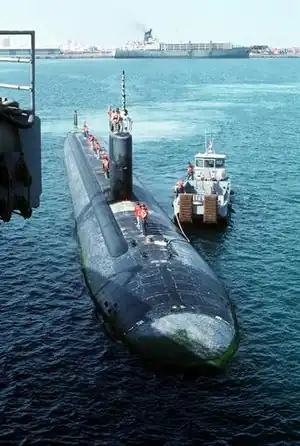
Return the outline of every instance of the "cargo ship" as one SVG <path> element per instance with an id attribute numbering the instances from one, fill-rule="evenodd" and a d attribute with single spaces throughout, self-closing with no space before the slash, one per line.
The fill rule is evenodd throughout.
<path id="1" fill-rule="evenodd" d="M 230 43 L 215 43 L 211 42 L 207 43 L 192 43 L 191 41 L 187 43 L 162 43 L 157 39 L 152 37 L 152 28 L 144 33 L 144 37 L 143 41 L 129 42 L 125 45 L 115 49 L 115 58 L 119 59 L 138 58 L 181 58 L 185 59 L 202 58 L 248 58 L 252 47 L 236 46 Z"/>

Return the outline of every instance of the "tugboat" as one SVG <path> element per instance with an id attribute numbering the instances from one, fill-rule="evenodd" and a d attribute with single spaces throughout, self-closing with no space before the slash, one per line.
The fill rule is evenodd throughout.
<path id="1" fill-rule="evenodd" d="M 194 164 L 189 163 L 187 170 L 188 172 L 186 180 L 179 180 L 175 188 L 175 197 L 173 201 L 174 217 L 176 224 L 187 223 L 193 224 L 198 221 L 208 224 L 227 223 L 234 194 L 231 188 L 231 182 L 225 168 L 226 158 L 226 154 L 216 153 L 214 149 L 214 142 L 211 136 L 207 144 L 207 139 L 205 136 L 205 151 L 197 153 L 194 160 Z"/>

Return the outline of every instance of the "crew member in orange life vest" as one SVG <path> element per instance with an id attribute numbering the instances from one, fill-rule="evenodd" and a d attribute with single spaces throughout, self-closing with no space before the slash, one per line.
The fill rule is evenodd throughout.
<path id="1" fill-rule="evenodd" d="M 92 135 L 90 135 L 89 138 L 89 143 L 90 149 L 92 149 L 93 151 L 94 147 L 95 137 Z"/>
<path id="2" fill-rule="evenodd" d="M 176 199 L 177 198 L 179 194 L 184 193 L 184 184 L 183 180 L 179 180 L 177 184 L 176 193 L 175 191 L 176 195 Z"/>
<path id="3" fill-rule="evenodd" d="M 88 128 L 86 122 L 87 121 L 84 121 L 83 130 L 84 137 L 88 137 L 89 131 L 88 133 Z"/>
<path id="4" fill-rule="evenodd" d="M 189 161 L 187 169 L 187 175 L 188 173 L 187 178 L 189 180 L 193 180 L 194 178 L 194 167 Z"/>
<path id="5" fill-rule="evenodd" d="M 107 158 L 106 157 L 103 161 L 103 166 L 104 174 L 108 179 L 109 175 L 109 159 Z"/>
<path id="6" fill-rule="evenodd" d="M 139 214 L 141 209 L 141 205 L 140 202 L 137 202 L 134 209 L 134 214 L 136 218 L 136 225 L 139 230 L 141 230 L 141 225 L 140 218 Z"/>
<path id="7" fill-rule="evenodd" d="M 115 131 L 114 130 L 113 116 L 115 115 L 115 110 L 110 107 L 108 112 L 109 118 L 109 127 L 111 132 Z"/>
<path id="8" fill-rule="evenodd" d="M 95 138 L 94 145 L 94 150 L 97 156 L 97 159 L 99 154 L 100 148 L 100 144 L 98 140 L 96 139 Z"/>
<path id="9" fill-rule="evenodd" d="M 118 115 L 117 111 L 113 110 L 111 116 L 113 128 L 114 131 L 117 131 L 119 122 L 119 113 Z"/>
<path id="10" fill-rule="evenodd" d="M 141 224 L 141 226 L 142 232 L 144 236 L 147 236 L 147 226 L 148 210 L 145 204 L 142 204 L 140 210 L 138 214 L 140 218 Z"/>
<path id="11" fill-rule="evenodd" d="M 109 158 L 107 153 L 103 151 L 101 156 L 102 162 L 102 168 L 105 176 L 108 177 L 109 173 Z"/>
<path id="12" fill-rule="evenodd" d="M 108 155 L 103 149 L 101 156 L 102 164 L 102 168 L 103 166 L 103 161 L 106 159 L 108 159 Z"/>

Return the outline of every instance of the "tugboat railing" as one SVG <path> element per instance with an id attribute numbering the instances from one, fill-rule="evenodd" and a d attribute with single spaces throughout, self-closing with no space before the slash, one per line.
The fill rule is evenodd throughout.
<path id="1" fill-rule="evenodd" d="M 25 31 L 0 30 L 0 36 L 3 35 L 9 36 L 10 35 L 26 35 L 30 36 L 30 42 L 31 46 L 30 53 L 30 57 L 8 56 L 10 57 L 0 57 L 0 62 L 21 63 L 27 63 L 31 65 L 30 70 L 30 81 L 29 85 L 21 85 L 4 83 L 0 83 L 0 88 L 15 90 L 28 91 L 31 93 L 31 101 L 30 108 L 34 118 L 35 110 L 35 31 L 23 30 Z"/>

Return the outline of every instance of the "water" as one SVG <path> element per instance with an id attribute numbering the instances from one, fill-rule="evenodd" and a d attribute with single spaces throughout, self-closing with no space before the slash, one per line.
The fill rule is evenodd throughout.
<path id="1" fill-rule="evenodd" d="M 300 60 L 112 61 L 62 61 L 39 61 L 37 67 L 37 107 L 43 122 L 43 193 L 41 205 L 28 222 L 16 217 L 7 225 L 0 225 L 1 257 L 0 432 L 0 445 L 101 445 L 106 446 L 160 445 L 164 446 L 225 445 L 300 445 L 300 382 L 299 215 L 300 183 L 299 178 Z M 145 368 L 120 345 L 113 344 L 103 333 L 81 274 L 79 249 L 74 234 L 72 207 L 63 161 L 63 144 L 65 133 L 71 128 L 74 108 L 78 109 L 82 121 L 85 117 L 98 135 L 105 134 L 107 127 L 105 108 L 119 100 L 120 72 L 126 69 L 129 107 L 133 115 L 136 169 L 144 182 L 170 213 L 171 188 L 181 175 L 187 162 L 191 160 L 206 129 L 213 132 L 218 150 L 226 152 L 237 197 L 232 224 L 224 234 L 203 233 L 193 239 L 198 249 L 225 283 L 237 305 L 242 335 L 239 352 L 226 373 L 218 377 L 186 381 L 179 377 L 157 376 Z M 4 82 L 18 82 L 24 75 L 24 67 L 2 65 L 0 75 Z"/>

